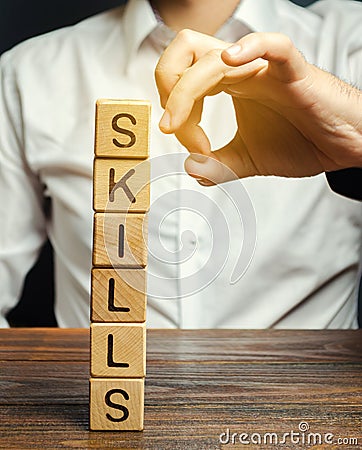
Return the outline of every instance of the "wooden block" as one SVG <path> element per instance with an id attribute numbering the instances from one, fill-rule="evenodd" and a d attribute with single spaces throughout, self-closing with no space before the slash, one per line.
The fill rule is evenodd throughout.
<path id="1" fill-rule="evenodd" d="M 147 263 L 147 214 L 142 214 L 96 213 L 94 217 L 93 265 L 96 267 L 145 267 Z"/>
<path id="2" fill-rule="evenodd" d="M 93 323 L 91 326 L 91 377 L 110 377 L 114 378 L 123 377 L 144 377 L 146 372 L 146 328 L 144 323 L 119 323 L 115 324 L 105 323 Z"/>
<path id="3" fill-rule="evenodd" d="M 91 298 L 91 322 L 144 322 L 146 319 L 146 271 L 143 269 L 92 269 L 92 275 Z"/>
<path id="4" fill-rule="evenodd" d="M 96 430 L 131 431 L 135 430 L 139 431 L 143 430 L 144 412 L 144 379 L 98 379 L 90 378 L 90 430 Z"/>
<path id="5" fill-rule="evenodd" d="M 115 100 L 99 99 L 96 105 L 96 122 L 95 145 L 95 155 L 98 157 L 146 159 L 149 155 L 149 140 L 150 118 L 151 105 L 149 101 L 127 100 Z"/>
<path id="6" fill-rule="evenodd" d="M 94 162 L 94 172 L 93 207 L 95 211 L 120 212 L 144 212 L 149 209 L 150 197 L 150 164 L 148 160 L 142 161 L 111 159 L 100 159 L 96 158 Z"/>

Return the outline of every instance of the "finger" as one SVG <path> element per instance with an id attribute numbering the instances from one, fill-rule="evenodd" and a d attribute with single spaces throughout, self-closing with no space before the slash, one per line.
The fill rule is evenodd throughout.
<path id="1" fill-rule="evenodd" d="M 187 120 L 182 127 L 179 128 L 175 134 L 180 143 L 191 153 L 198 153 L 204 155 L 210 156 L 211 152 L 211 146 L 208 138 L 201 126 L 199 124 L 201 120 L 202 113 L 203 107 L 203 99 L 196 102 Z"/>
<path id="2" fill-rule="evenodd" d="M 225 146 L 218 150 L 210 152 L 209 156 L 191 153 L 185 162 L 185 169 L 189 175 L 197 179 L 203 186 L 209 186 L 242 178 L 251 176 L 258 175 L 258 171 L 249 157 L 243 142 L 237 136 Z"/>
<path id="3" fill-rule="evenodd" d="M 202 185 L 211 185 L 233 180 L 244 177 L 251 176 L 256 174 L 256 169 L 249 157 L 245 145 L 239 136 L 236 136 L 230 143 L 218 150 L 212 151 L 209 139 L 199 124 L 202 115 L 203 103 L 203 99 L 197 102 L 185 124 L 177 131 L 176 136 L 182 145 L 186 147 L 190 153 L 190 157 L 185 161 L 185 168 L 189 175 L 197 179 Z"/>
<path id="4" fill-rule="evenodd" d="M 155 78 L 160 97 L 162 107 L 164 108 L 169 94 L 185 70 L 206 53 L 213 48 L 217 47 L 222 48 L 226 48 L 231 44 L 227 44 L 215 38 L 190 30 L 185 29 L 178 33 L 176 37 L 166 49 L 162 55 L 155 69 Z"/>
<path id="5" fill-rule="evenodd" d="M 176 136 L 182 145 L 186 147 L 190 153 L 190 157 L 185 161 L 185 169 L 190 175 L 198 180 L 200 184 L 207 186 L 233 180 L 242 177 L 255 175 L 255 167 L 246 159 L 244 161 L 240 154 L 245 146 L 239 137 L 235 137 L 231 142 L 222 148 L 213 152 L 208 138 L 204 131 L 199 124 L 201 119 L 203 107 L 203 98 L 194 104 L 195 105 L 188 119 L 182 127 L 177 131 Z"/>
<path id="6" fill-rule="evenodd" d="M 196 102 L 210 93 L 214 94 L 222 89 L 221 83 L 225 75 L 225 71 L 233 70 L 222 62 L 220 55 L 221 50 L 212 50 L 203 56 L 187 70 L 183 73 L 179 80 L 173 88 L 168 98 L 165 108 L 165 112 L 160 122 L 160 127 L 163 132 L 170 133 L 176 132 L 182 127 L 188 119 L 193 109 Z"/>
<path id="7" fill-rule="evenodd" d="M 222 52 L 221 57 L 224 62 L 231 66 L 237 66 L 245 64 L 260 58 L 269 61 L 269 73 L 281 81 L 286 82 L 296 81 L 307 76 L 307 65 L 305 59 L 295 47 L 289 37 L 280 33 L 252 33 L 245 36 L 236 43 Z"/>

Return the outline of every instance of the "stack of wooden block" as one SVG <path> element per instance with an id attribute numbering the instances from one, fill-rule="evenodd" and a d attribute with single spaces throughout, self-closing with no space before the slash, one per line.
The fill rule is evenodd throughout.
<path id="1" fill-rule="evenodd" d="M 90 390 L 90 430 L 142 430 L 144 412 L 144 379 L 146 371 L 146 276 L 147 254 L 147 214 L 150 200 L 149 139 L 150 117 L 150 103 L 145 101 L 98 100 L 96 107 L 96 121 L 93 207 L 95 212 L 94 221 L 93 260 L 91 295 L 91 367 Z"/>

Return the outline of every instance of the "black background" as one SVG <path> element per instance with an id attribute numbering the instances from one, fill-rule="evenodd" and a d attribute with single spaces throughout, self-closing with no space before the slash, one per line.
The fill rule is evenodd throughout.
<path id="1" fill-rule="evenodd" d="M 53 0 L 49 1 L 43 0 L 0 0 L 0 53 L 10 48 L 17 43 L 29 37 L 59 28 L 66 25 L 70 25 L 75 23 L 86 17 L 110 8 L 115 7 L 126 2 L 121 0 L 89 0 L 79 1 Z M 297 0 L 293 3 L 296 3 L 304 6 L 314 2 L 310 0 Z"/>
<path id="2" fill-rule="evenodd" d="M 121 0 L 94 0 L 78 1 L 54 0 L 50 1 L 40 0 L 0 0 L 0 54 L 27 38 L 53 30 L 64 26 L 73 24 L 96 13 L 118 6 L 126 2 Z M 21 300 L 18 305 L 7 317 L 12 326 L 57 326 L 53 310 L 53 267 L 52 250 L 48 241 L 43 249 L 38 263 L 29 273 L 25 283 Z M 297 0 L 293 2 L 305 6 L 314 2 L 310 0 Z"/>
<path id="3" fill-rule="evenodd" d="M 126 2 L 121 0 L 85 0 L 81 1 L 53 0 L 0 0 L 0 53 L 10 48 L 17 43 L 29 37 L 59 28 L 68 25 L 76 23 L 84 18 L 105 10 L 118 6 Z"/>

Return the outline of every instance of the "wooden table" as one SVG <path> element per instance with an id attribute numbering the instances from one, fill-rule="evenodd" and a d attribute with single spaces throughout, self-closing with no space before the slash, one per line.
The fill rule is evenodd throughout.
<path id="1" fill-rule="evenodd" d="M 362 331 L 283 331 L 279 330 L 247 331 L 222 330 L 206 331 L 148 330 L 148 370 L 145 399 L 145 432 L 89 432 L 88 426 L 89 337 L 87 329 L 0 329 L 0 449 L 53 449 L 60 448 L 115 449 L 219 449 L 228 439 L 230 448 L 312 448 L 301 441 L 323 439 L 322 444 L 313 448 L 362 448 L 361 420 L 362 386 Z M 337 439 L 343 439 L 348 445 L 338 446 Z M 285 437 L 286 444 L 281 444 L 283 433 L 292 433 Z M 308 429 L 303 434 L 298 427 Z M 269 432 L 277 435 L 264 435 Z"/>

